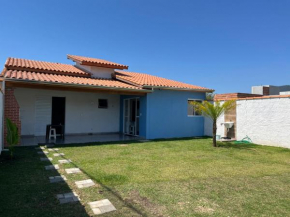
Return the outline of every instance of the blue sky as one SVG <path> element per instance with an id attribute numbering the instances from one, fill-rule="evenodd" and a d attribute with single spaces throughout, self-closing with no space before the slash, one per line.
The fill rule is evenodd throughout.
<path id="1" fill-rule="evenodd" d="M 180 0 L 176 1 L 164 0 L 79 0 L 59 1 L 54 0 L 44 1 L 37 0 L 17 1 L 1 1 L 0 36 L 0 62 L 3 66 L 7 57 L 14 57 L 65 63 L 72 63 L 66 59 L 66 54 L 82 55 L 105 59 L 128 65 L 130 71 L 142 72 L 215 89 L 217 93 L 234 92 L 249 92 L 252 85 L 268 84 L 279 85 L 290 84 L 290 4 L 289 0 L 195 0 Z"/>

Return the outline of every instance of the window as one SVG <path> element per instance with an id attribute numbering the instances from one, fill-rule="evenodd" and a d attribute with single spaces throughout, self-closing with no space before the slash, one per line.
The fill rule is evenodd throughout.
<path id="1" fill-rule="evenodd" d="M 203 102 L 200 100 L 188 100 L 188 108 L 187 112 L 188 116 L 201 116 L 202 114 L 195 110 L 194 105 L 191 104 L 191 102 Z"/>
<path id="2" fill-rule="evenodd" d="M 99 99 L 98 102 L 98 108 L 106 108 L 104 109 L 108 108 L 108 100 L 106 99 Z"/>

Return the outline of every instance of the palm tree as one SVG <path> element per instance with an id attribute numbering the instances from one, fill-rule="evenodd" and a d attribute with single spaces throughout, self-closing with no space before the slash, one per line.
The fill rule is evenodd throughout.
<path id="1" fill-rule="evenodd" d="M 201 113 L 205 116 L 210 118 L 213 122 L 213 146 L 216 147 L 217 147 L 216 139 L 217 123 L 218 118 L 225 112 L 226 112 L 236 107 L 236 101 L 234 100 L 229 100 L 222 103 L 220 101 L 216 101 L 213 103 L 207 101 L 199 102 L 194 101 L 190 103 L 194 106 L 194 108 L 197 112 Z"/>

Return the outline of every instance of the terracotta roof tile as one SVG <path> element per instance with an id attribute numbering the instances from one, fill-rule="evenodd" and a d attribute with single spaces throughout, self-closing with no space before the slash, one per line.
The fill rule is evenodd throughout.
<path id="1" fill-rule="evenodd" d="M 120 80 L 126 81 L 133 84 L 142 86 L 143 87 L 158 87 L 182 89 L 202 90 L 203 91 L 211 91 L 213 90 L 207 88 L 189 84 L 184 83 L 167 79 L 159 77 L 141 73 L 131 72 L 127 72 L 116 70 L 116 78 Z"/>
<path id="2" fill-rule="evenodd" d="M 128 69 L 128 66 L 124 65 L 109 61 L 101 59 L 96 58 L 86 57 L 74 55 L 67 54 L 67 58 L 72 60 L 76 62 L 78 62 L 82 65 L 93 65 L 106 67 L 118 69 Z"/>
<path id="3" fill-rule="evenodd" d="M 2 76 L 9 79 L 19 80 L 32 81 L 42 82 L 61 83 L 66 84 L 87 85 L 99 87 L 110 87 L 114 88 L 127 89 L 142 90 L 142 88 L 137 87 L 117 80 L 109 79 L 100 79 L 83 77 L 71 76 L 55 74 L 49 74 L 34 72 L 24 71 L 12 70 L 8 70 L 1 75 Z"/>
<path id="4" fill-rule="evenodd" d="M 90 74 L 79 69 L 72 65 L 66 64 L 55 63 L 42 61 L 29 60 L 25 59 L 15 58 L 10 58 L 10 57 L 6 60 L 5 67 L 8 69 L 14 69 L 21 70 L 32 71 L 53 72 L 57 72 L 65 74 L 73 74 L 89 76 Z"/>

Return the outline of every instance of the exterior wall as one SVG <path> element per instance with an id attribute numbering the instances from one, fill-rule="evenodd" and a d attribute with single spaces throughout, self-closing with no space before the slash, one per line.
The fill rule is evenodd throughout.
<path id="1" fill-rule="evenodd" d="M 51 123 L 51 105 L 52 97 L 66 97 L 66 106 L 65 129 L 65 134 L 96 133 L 119 132 L 120 108 L 120 95 L 93 93 L 74 92 L 66 91 L 59 91 L 39 89 L 17 88 L 15 91 L 15 95 L 20 107 L 20 116 L 22 128 L 21 135 L 40 135 L 45 135 L 45 126 Z M 98 99 L 104 99 L 108 99 L 109 109 L 98 109 Z M 37 109 L 42 106 L 41 110 Z"/>
<path id="2" fill-rule="evenodd" d="M 278 146 L 290 148 L 290 98 L 271 98 L 269 99 L 241 100 L 237 101 L 237 139 L 240 140 L 247 136 L 251 138 L 254 143 L 259 144 L 265 145 Z"/>
<path id="3" fill-rule="evenodd" d="M 5 90 L 5 94 L 4 107 L 5 105 L 4 112 L 4 145 L 6 146 L 7 144 L 6 139 L 7 133 L 6 125 L 6 118 L 8 118 L 14 123 L 17 125 L 19 134 L 20 136 L 21 130 L 21 125 L 20 114 L 19 105 L 16 99 L 15 94 L 15 89 L 13 88 L 6 88 Z M 21 142 L 19 138 L 19 143 Z"/>
<path id="4" fill-rule="evenodd" d="M 205 93 L 197 92 L 180 91 L 164 90 L 155 89 L 153 93 L 147 94 L 147 119 L 146 138 L 149 139 L 164 138 L 185 137 L 200 136 L 204 136 L 204 117 L 200 116 L 191 116 L 191 117 L 187 115 L 188 99 L 205 99 Z"/>
<path id="5" fill-rule="evenodd" d="M 3 108 L 4 100 L 3 93 L 1 89 L 0 94 L 0 155 L 2 150 L 4 146 L 3 129 L 4 131 L 3 126 L 4 128 L 3 123 L 3 112 L 4 106 Z"/>
<path id="6" fill-rule="evenodd" d="M 147 96 L 137 96 L 121 95 L 120 110 L 120 132 L 124 133 L 124 99 L 134 98 L 138 97 L 140 100 L 140 108 L 139 125 L 139 136 L 142 137 L 146 138 L 146 132 L 147 114 Z"/>
<path id="7" fill-rule="evenodd" d="M 215 134 L 222 136 L 220 137 L 224 137 L 225 136 L 224 132 L 225 134 L 225 128 L 223 124 L 225 121 L 225 117 L 224 112 L 217 121 L 217 133 Z"/>
<path id="8" fill-rule="evenodd" d="M 236 137 L 236 130 L 237 126 L 236 117 L 236 108 L 234 108 L 229 111 L 225 112 L 224 117 L 225 122 L 232 122 L 234 123 L 232 127 L 228 129 L 225 126 L 224 129 L 224 135 L 227 135 L 225 136 L 232 138 L 230 139 L 235 139 Z"/>
<path id="9" fill-rule="evenodd" d="M 204 117 L 204 136 L 208 136 L 212 137 L 213 135 L 213 123 L 211 119 L 207 117 Z"/>

